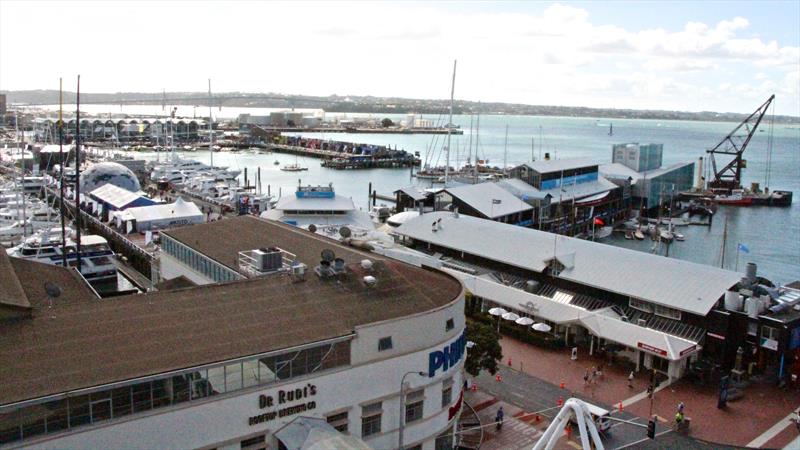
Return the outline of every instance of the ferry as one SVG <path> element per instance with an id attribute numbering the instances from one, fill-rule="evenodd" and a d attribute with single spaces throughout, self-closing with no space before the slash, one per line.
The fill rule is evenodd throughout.
<path id="1" fill-rule="evenodd" d="M 68 228 L 66 243 L 62 243 L 60 226 L 41 231 L 28 238 L 20 244 L 7 250 L 9 256 L 15 257 L 52 265 L 61 265 L 63 252 L 66 248 L 68 266 L 77 267 L 77 243 L 71 238 L 72 230 Z M 116 256 L 104 237 L 96 235 L 86 235 L 81 237 L 81 273 L 85 279 L 91 283 L 116 282 L 117 276 L 117 270 L 114 260 Z"/>

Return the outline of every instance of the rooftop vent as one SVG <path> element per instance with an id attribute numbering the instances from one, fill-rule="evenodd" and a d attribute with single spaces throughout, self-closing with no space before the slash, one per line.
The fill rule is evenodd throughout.
<path id="1" fill-rule="evenodd" d="M 319 266 L 315 267 L 315 271 L 320 278 L 329 278 L 335 275 L 335 271 L 331 268 L 331 261 L 321 260 Z"/>
<path id="2" fill-rule="evenodd" d="M 368 271 L 372 270 L 373 266 L 373 262 L 372 261 L 368 259 L 365 259 L 360 262 L 360 264 L 361 268 L 367 271 Z"/>
<path id="3" fill-rule="evenodd" d="M 377 280 L 374 276 L 368 275 L 363 277 L 363 281 L 366 286 L 369 287 L 373 287 L 377 284 Z"/>

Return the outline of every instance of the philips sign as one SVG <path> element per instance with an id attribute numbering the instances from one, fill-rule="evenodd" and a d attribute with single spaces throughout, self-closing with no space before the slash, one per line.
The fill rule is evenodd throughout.
<path id="1" fill-rule="evenodd" d="M 429 377 L 434 377 L 438 369 L 440 369 L 444 372 L 458 363 L 464 355 L 466 347 L 466 335 L 464 333 L 457 339 L 445 347 L 440 351 L 434 351 L 429 354 L 429 368 L 428 373 Z"/>

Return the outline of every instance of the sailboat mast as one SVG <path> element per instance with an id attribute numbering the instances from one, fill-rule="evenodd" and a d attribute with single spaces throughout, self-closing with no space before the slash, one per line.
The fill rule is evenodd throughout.
<path id="1" fill-rule="evenodd" d="M 209 141 L 210 161 L 210 165 L 213 170 L 214 165 L 213 160 L 213 130 L 212 107 L 211 81 L 212 80 L 208 79 L 209 106 Z"/>
<path id="2" fill-rule="evenodd" d="M 503 174 L 506 174 L 507 170 L 507 156 L 508 146 L 507 148 L 508 140 L 508 125 L 506 125 L 505 130 L 504 148 L 503 167 Z"/>
<path id="3" fill-rule="evenodd" d="M 62 242 L 62 263 L 63 267 L 67 267 L 66 250 L 66 236 L 65 217 L 64 194 L 64 182 L 65 160 L 63 153 L 63 81 L 61 77 L 59 80 L 59 119 L 58 123 L 59 135 L 59 145 L 60 165 L 61 169 L 59 186 L 60 196 L 60 218 Z"/>
<path id="4" fill-rule="evenodd" d="M 77 268 L 78 272 L 81 272 L 81 232 L 82 212 L 80 208 L 80 155 L 81 151 L 80 147 L 81 143 L 80 122 L 80 75 L 78 75 L 77 84 L 76 111 L 76 138 L 75 142 L 76 160 L 76 183 L 75 187 L 77 211 L 76 218 L 76 246 Z"/>
<path id="5" fill-rule="evenodd" d="M 471 160 L 472 152 L 472 142 L 474 130 L 473 127 L 473 123 L 474 115 L 471 115 L 470 120 L 470 130 L 468 146 L 467 164 L 468 166 L 472 164 L 472 158 Z M 476 158 L 477 160 L 477 155 Z"/>
<path id="6" fill-rule="evenodd" d="M 453 72 L 451 86 L 451 93 L 449 109 L 449 122 L 447 126 L 447 137 L 446 160 L 445 169 L 444 182 L 445 188 L 447 186 L 449 175 L 450 153 L 451 138 L 452 122 L 453 111 L 454 93 L 454 87 L 456 72 L 457 60 L 454 60 Z"/>
<path id="7" fill-rule="evenodd" d="M 18 114 L 15 109 L 15 139 L 17 143 L 17 147 L 20 152 L 20 181 L 22 200 L 22 211 L 23 233 L 23 239 L 27 238 L 27 230 L 26 223 L 27 219 L 26 206 L 26 201 L 24 177 L 25 164 L 24 151 L 22 147 L 24 140 L 20 141 L 18 122 Z"/>

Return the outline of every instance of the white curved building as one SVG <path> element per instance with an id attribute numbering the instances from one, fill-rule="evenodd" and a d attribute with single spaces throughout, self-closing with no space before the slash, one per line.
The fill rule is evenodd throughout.
<path id="1" fill-rule="evenodd" d="M 235 281 L 100 300 L 78 283 L 70 269 L 13 261 L 0 254 L 0 368 L 0 448 L 117 448 L 276 449 L 299 437 L 287 426 L 299 417 L 325 420 L 321 427 L 345 433 L 377 449 L 398 448 L 400 416 L 405 418 L 403 447 L 424 450 L 453 448 L 455 423 L 460 413 L 465 353 L 464 288 L 455 278 L 436 270 L 414 266 L 340 246 L 333 241 L 288 225 L 245 216 L 162 232 L 162 251 L 170 257 L 160 261 L 162 275 L 178 276 L 197 270 L 212 274 L 235 272 Z M 259 273 L 230 267 L 240 251 L 261 248 L 293 255 L 291 261 L 265 260 Z M 41 279 L 53 280 L 63 290 L 50 309 Z M 323 249 L 334 252 L 334 265 L 319 264 Z M 401 399 L 401 382 L 407 383 Z"/>

